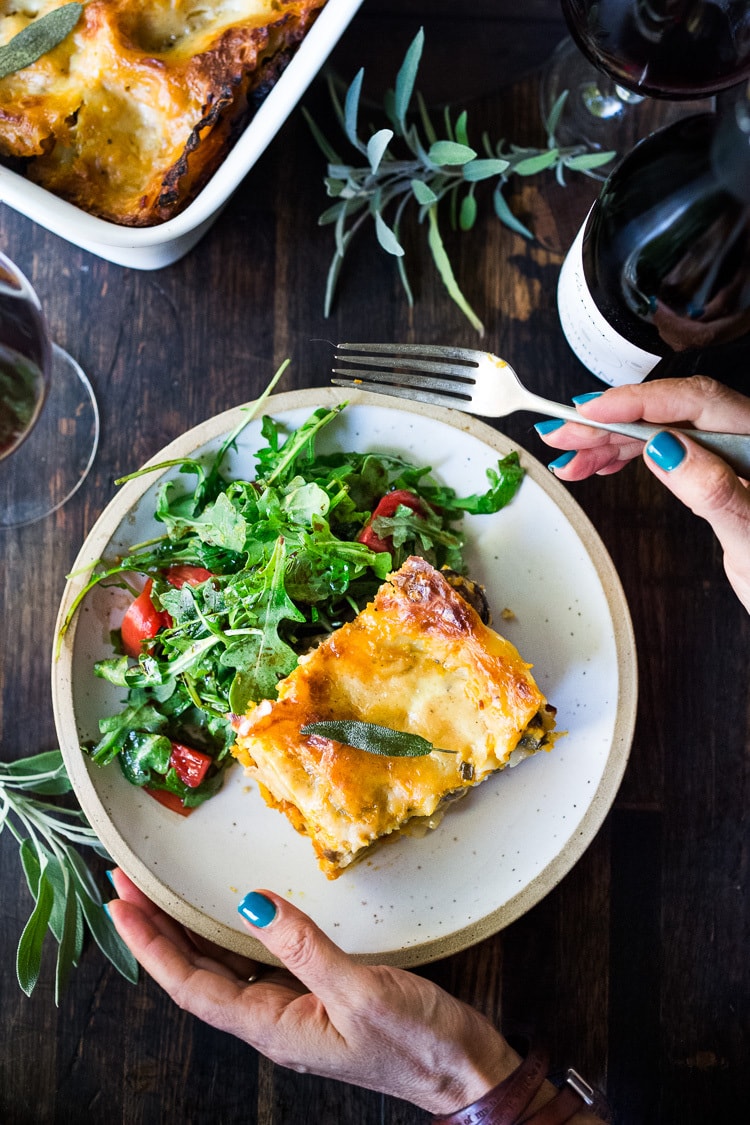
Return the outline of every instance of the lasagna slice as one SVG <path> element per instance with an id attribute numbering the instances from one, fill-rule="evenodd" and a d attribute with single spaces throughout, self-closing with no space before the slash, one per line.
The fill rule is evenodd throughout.
<path id="1" fill-rule="evenodd" d="M 87 0 L 79 21 L 64 41 L 30 65 L 0 79 L 0 157 L 36 183 L 98 217 L 125 226 L 150 226 L 169 220 L 186 207 L 217 169 L 311 27 L 326 0 L 102 0 Z M 1 45 L 68 0 L 35 0 L 31 3 L 0 5 L 0 41 Z"/>
<path id="2" fill-rule="evenodd" d="M 378 591 L 373 601 L 354 619 L 329 636 L 279 684 L 277 701 L 264 700 L 237 720 L 234 753 L 257 782 L 266 803 L 283 811 L 297 830 L 309 836 L 323 872 L 332 880 L 376 843 L 416 819 L 438 818 L 449 802 L 510 763 L 551 744 L 554 714 L 514 646 L 486 625 L 443 575 L 421 558 L 411 557 Z M 315 734 L 301 735 L 302 726 L 330 719 L 358 720 L 416 734 L 449 753 L 434 751 L 422 757 L 384 757 Z"/>

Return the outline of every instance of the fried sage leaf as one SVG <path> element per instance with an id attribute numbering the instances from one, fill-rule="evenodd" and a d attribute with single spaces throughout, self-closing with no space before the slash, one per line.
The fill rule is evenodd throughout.
<path id="1" fill-rule="evenodd" d="M 384 756 L 403 757 L 416 757 L 425 756 L 434 751 L 442 753 L 456 753 L 435 746 L 421 736 L 407 732 L 398 731 L 388 727 L 359 720 L 324 720 L 303 726 L 300 731 L 304 735 L 318 735 L 372 753 Z"/>
<path id="2" fill-rule="evenodd" d="M 31 65 L 44 55 L 64 41 L 78 22 L 83 10 L 83 4 L 74 1 L 51 11 L 30 23 L 13 37 L 8 43 L 0 47 L 0 78 L 4 78 Z"/>

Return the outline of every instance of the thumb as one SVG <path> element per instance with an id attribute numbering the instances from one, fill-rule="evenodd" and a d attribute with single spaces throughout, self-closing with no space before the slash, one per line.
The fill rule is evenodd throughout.
<path id="1" fill-rule="evenodd" d="M 726 570 L 731 582 L 746 607 L 750 609 L 750 490 L 721 458 L 688 439 L 666 430 L 658 433 L 648 442 L 644 450 L 644 459 L 648 467 L 678 499 L 710 524 L 724 550 Z"/>
<path id="2" fill-rule="evenodd" d="M 342 950 L 303 912 L 275 893 L 265 890 L 254 890 L 245 896 L 238 906 L 238 911 L 249 930 L 297 979 L 326 1004 L 341 1002 L 350 997 L 356 978 L 361 974 L 357 964 Z"/>

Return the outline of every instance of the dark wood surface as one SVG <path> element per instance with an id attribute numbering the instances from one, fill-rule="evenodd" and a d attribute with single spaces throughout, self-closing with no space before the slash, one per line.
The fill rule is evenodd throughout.
<path id="1" fill-rule="evenodd" d="M 572 1065 L 607 1091 L 618 1124 L 740 1122 L 748 1097 L 747 817 L 749 724 L 747 677 L 750 623 L 724 578 L 719 551 L 710 532 L 636 464 L 615 477 L 584 482 L 572 489 L 614 558 L 632 611 L 640 662 L 640 708 L 630 764 L 611 813 L 581 860 L 553 892 L 503 933 L 422 971 L 511 1030 L 537 1030 L 548 1040 L 556 1070 Z M 78 494 L 59 513 L 29 528 L 0 535 L 0 735 L 4 760 L 56 745 L 48 676 L 54 621 L 66 574 L 88 530 L 116 489 L 113 483 L 191 425 L 258 394 L 282 359 L 292 357 L 285 389 L 327 383 L 331 341 L 346 338 L 477 344 L 477 338 L 441 288 L 416 225 L 405 232 L 417 304 L 409 311 L 393 265 L 368 234 L 351 251 L 333 314 L 326 322 L 321 308 L 332 233 L 315 225 L 324 206 L 323 163 L 300 115 L 295 113 L 198 248 L 170 268 L 146 273 L 106 263 L 0 206 L 0 245 L 32 279 L 56 338 L 79 359 L 94 384 L 102 412 L 102 440 L 93 470 Z M 31 906 L 14 843 L 7 831 L 0 840 L 2 866 L 0 1056 L 0 1121 L 9 1125 L 58 1125 L 245 1122 L 271 1125 L 419 1125 L 427 1115 L 387 1097 L 277 1068 L 250 1049 L 181 1012 L 148 979 L 130 987 L 90 945 L 59 1009 L 54 1006 L 51 959 L 31 1000 L 15 982 L 15 947 Z M 427 41 L 420 85 L 432 102 L 466 104 L 477 130 L 540 143 L 533 74 L 564 31 L 554 0 L 474 4 L 466 17 L 455 3 L 367 0 L 334 56 L 347 81 L 363 63 L 372 97 L 388 85 L 413 33 L 424 23 Z M 555 310 L 555 285 L 563 255 L 597 191 L 594 181 L 574 177 L 564 191 L 547 176 L 513 184 L 512 205 L 539 236 L 529 244 L 499 225 L 485 196 L 474 232 L 445 236 L 459 279 L 488 327 L 484 346 L 512 361 L 536 392 L 560 399 L 600 387 L 566 348 Z M 550 459 L 526 415 L 515 415 L 500 427 L 537 457 Z M 740 351 L 715 372 L 730 382 L 746 378 L 748 355 Z M 335 133 L 326 96 L 320 88 L 307 97 L 321 124 Z M 93 862 L 103 889 L 105 864 Z"/>

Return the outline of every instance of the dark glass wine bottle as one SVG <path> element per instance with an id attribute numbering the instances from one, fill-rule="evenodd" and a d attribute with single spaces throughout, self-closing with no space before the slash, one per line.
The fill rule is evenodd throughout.
<path id="1" fill-rule="evenodd" d="M 706 350 L 738 339 L 750 332 L 750 112 L 740 103 L 721 116 L 709 112 L 685 118 L 643 139 L 613 170 L 563 262 L 558 288 L 558 306 L 563 330 L 575 354 L 597 377 L 612 385 L 642 381 L 664 356 L 692 349 Z"/>
<path id="2" fill-rule="evenodd" d="M 587 57 L 619 84 L 639 94 L 675 99 L 700 97 L 724 90 L 750 77 L 750 6 L 746 0 L 562 0 L 562 8 L 574 39 Z"/>

